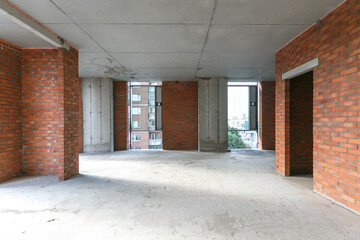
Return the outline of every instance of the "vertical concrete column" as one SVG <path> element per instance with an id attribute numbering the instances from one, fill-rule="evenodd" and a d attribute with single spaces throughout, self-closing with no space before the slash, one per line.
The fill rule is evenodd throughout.
<path id="1" fill-rule="evenodd" d="M 83 78 L 82 81 L 83 114 L 84 138 L 84 152 L 88 153 L 95 152 L 108 152 L 113 151 L 113 112 L 112 101 L 113 87 L 112 89 L 113 80 L 109 78 Z"/>
<path id="2" fill-rule="evenodd" d="M 226 152 L 228 149 L 228 140 L 227 133 L 228 129 L 227 116 L 227 78 L 213 78 L 209 79 L 199 79 L 198 96 L 198 103 L 199 135 L 199 151 L 222 152 Z"/>

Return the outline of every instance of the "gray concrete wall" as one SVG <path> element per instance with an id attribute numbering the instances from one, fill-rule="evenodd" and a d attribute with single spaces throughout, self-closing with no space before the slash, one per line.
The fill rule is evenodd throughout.
<path id="1" fill-rule="evenodd" d="M 113 151 L 113 99 L 113 80 L 109 78 L 82 78 L 82 95 L 83 105 L 84 149 L 84 153 L 105 152 Z"/>
<path id="2" fill-rule="evenodd" d="M 227 111 L 227 78 L 212 78 L 210 79 L 199 79 L 198 83 L 199 85 L 198 89 L 199 93 L 198 96 L 199 128 L 199 151 L 224 152 L 228 151 L 228 134 Z"/>

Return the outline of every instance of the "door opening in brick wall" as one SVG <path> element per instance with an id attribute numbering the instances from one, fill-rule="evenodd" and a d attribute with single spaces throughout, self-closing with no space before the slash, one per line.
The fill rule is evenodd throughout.
<path id="1" fill-rule="evenodd" d="M 290 80 L 286 80 L 290 86 L 289 90 L 290 102 L 290 114 L 289 118 L 290 128 L 290 136 L 289 140 L 290 148 L 290 175 L 311 175 L 313 172 L 313 72 L 311 71 Z"/>
<path id="2" fill-rule="evenodd" d="M 129 100 L 130 104 L 129 109 L 130 121 L 129 138 L 130 149 L 162 149 L 162 90 L 161 83 L 155 82 L 134 82 L 130 83 L 129 92 Z"/>
<path id="3" fill-rule="evenodd" d="M 228 149 L 258 149 L 258 96 L 258 87 L 257 83 L 252 82 L 248 83 L 240 82 L 229 82 L 228 87 Z"/>

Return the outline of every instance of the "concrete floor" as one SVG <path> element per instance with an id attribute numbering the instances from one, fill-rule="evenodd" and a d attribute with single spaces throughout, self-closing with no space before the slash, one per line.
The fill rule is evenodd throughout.
<path id="1" fill-rule="evenodd" d="M 191 152 L 149 151 L 128 151 L 109 154 L 81 155 L 80 162 L 81 174 L 64 182 L 58 182 L 56 177 L 22 177 L 0 184 L 0 222 L 1 230 L 0 239 L 125 239 L 165 239 L 301 239 L 360 239 L 360 217 L 312 192 L 312 179 L 308 177 L 283 177 L 274 172 L 274 151 L 244 151 L 220 154 Z"/>

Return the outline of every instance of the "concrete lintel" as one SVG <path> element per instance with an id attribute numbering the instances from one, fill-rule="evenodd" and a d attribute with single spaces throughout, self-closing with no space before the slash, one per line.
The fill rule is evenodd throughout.
<path id="1" fill-rule="evenodd" d="M 282 75 L 282 80 L 291 79 L 301 75 L 312 70 L 315 67 L 319 65 L 319 60 L 320 59 L 316 58 L 312 60 L 293 69 L 287 72 Z"/>
<path id="2" fill-rule="evenodd" d="M 0 1 L 0 14 L 6 15 L 7 16 L 13 21 L 19 25 L 34 33 L 34 34 L 48 42 L 56 47 L 68 49 L 69 51 L 70 47 L 62 38 L 56 36 L 47 30 L 38 23 L 31 19 L 15 8 L 9 5 L 5 2 L 1 0 Z"/>

